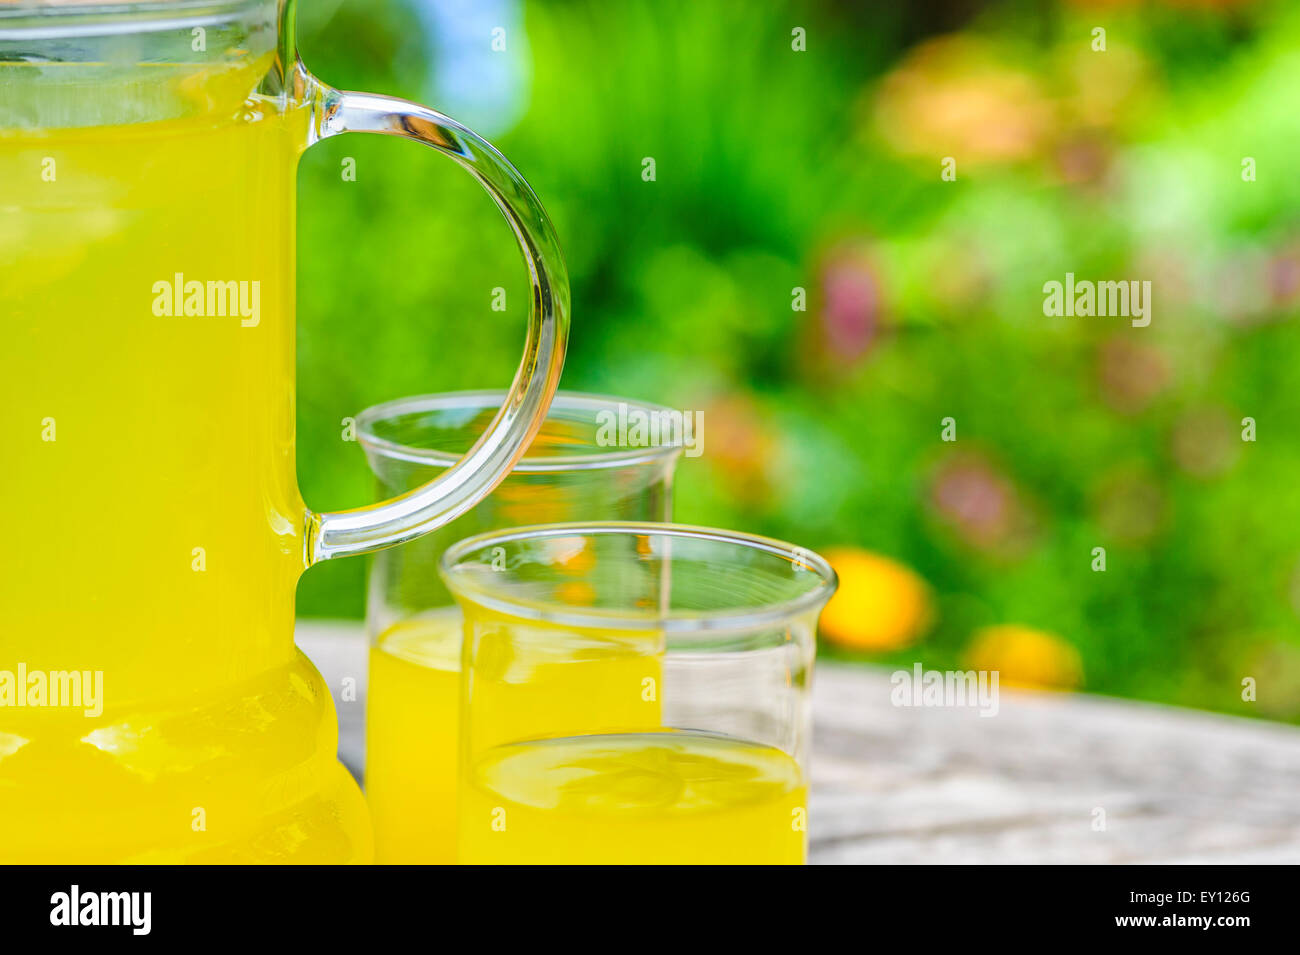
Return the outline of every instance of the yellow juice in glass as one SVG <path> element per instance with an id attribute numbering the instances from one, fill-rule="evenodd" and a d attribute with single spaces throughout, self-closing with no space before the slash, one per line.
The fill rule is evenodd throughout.
<path id="1" fill-rule="evenodd" d="M 375 829 L 376 861 L 382 863 L 452 863 L 456 855 L 456 801 L 460 657 L 462 633 L 460 612 L 452 607 L 398 623 L 380 635 L 371 648 L 367 706 L 365 790 Z"/>
<path id="2" fill-rule="evenodd" d="M 297 157 L 307 139 L 306 113 L 252 95 L 268 60 L 219 68 L 156 65 L 150 79 L 96 91 L 106 111 L 167 104 L 175 118 L 158 121 L 0 128 L 0 441 L 6 451 L 0 484 L 12 557 L 0 577 L 0 670 L 79 671 L 102 676 L 102 711 L 0 706 L 0 859 L 7 861 L 336 861 L 367 858 L 370 850 L 364 803 L 335 757 L 337 731 L 332 702 L 317 672 L 292 646 L 294 589 L 303 565 L 304 506 L 296 485 L 294 439 L 294 181 Z M 57 103 L 58 85 L 34 77 L 58 64 L 0 63 L 0 96 L 9 116 L 86 110 L 89 99 Z"/>
<path id="3" fill-rule="evenodd" d="M 476 605 L 467 620 L 466 638 L 474 640 L 463 717 L 469 721 L 464 737 L 459 795 L 459 863 L 803 863 L 805 853 L 806 789 L 798 762 L 781 750 L 722 735 L 666 729 L 663 724 L 664 635 L 658 631 L 587 628 L 531 620 Z M 565 584 L 556 589 L 572 604 L 591 603 L 595 594 Z M 645 710 L 626 703 L 639 698 Z"/>
<path id="4" fill-rule="evenodd" d="M 425 613 L 389 628 L 377 638 L 371 652 L 367 710 L 366 792 L 375 828 L 377 862 L 457 862 L 456 844 L 462 619 L 458 608 Z M 515 740 L 557 732 L 578 732 L 612 726 L 624 728 L 658 728 L 660 663 L 656 641 L 611 634 L 542 646 L 513 640 L 499 625 L 489 624 L 480 634 L 480 666 L 474 675 L 480 702 L 474 734 L 476 739 Z"/>
<path id="5" fill-rule="evenodd" d="M 797 763 L 781 750 L 719 735 L 691 732 L 663 732 L 583 736 L 510 744 L 489 749 L 475 760 L 464 790 L 461 828 L 461 862 L 472 864 L 803 864 L 806 853 L 806 787 Z"/>

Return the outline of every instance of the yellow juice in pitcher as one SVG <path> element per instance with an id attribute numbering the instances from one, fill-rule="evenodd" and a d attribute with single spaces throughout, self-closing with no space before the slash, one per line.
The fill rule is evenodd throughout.
<path id="1" fill-rule="evenodd" d="M 729 737 L 694 731 L 583 736 L 516 743 L 489 749 L 475 761 L 463 791 L 459 861 L 468 864 L 802 864 L 806 856 L 806 787 L 796 761 L 780 750 Z"/>
<path id="2" fill-rule="evenodd" d="M 451 608 L 427 613 L 395 625 L 380 635 L 372 647 L 367 707 L 366 793 L 374 823 L 378 862 L 457 862 L 458 747 L 460 740 L 460 661 L 463 631 L 460 611 Z M 657 641 L 611 634 L 572 642 L 552 641 L 543 646 L 513 640 L 486 617 L 475 617 L 483 641 L 474 678 L 479 701 L 475 711 L 474 737 L 478 740 L 518 740 L 559 732 L 597 731 L 605 727 L 658 728 L 660 717 L 658 686 L 661 672 Z"/>
<path id="3" fill-rule="evenodd" d="M 6 449 L 0 484 L 13 556 L 0 576 L 0 671 L 87 673 L 103 679 L 99 713 L 49 706 L 0 706 L 0 859 L 8 861 L 317 861 L 363 859 L 370 853 L 364 804 L 335 756 L 337 730 L 331 701 L 319 676 L 292 644 L 295 583 L 302 568 L 304 507 L 296 485 L 294 439 L 294 184 L 297 156 L 308 138 L 306 114 L 252 95 L 269 60 L 221 67 L 140 66 L 150 79 L 106 87 L 85 64 L 62 85 L 49 79 L 60 64 L 0 63 L 0 117 L 33 115 L 32 127 L 0 124 L 0 445 Z M 115 116 L 160 105 L 172 117 L 152 122 Z M 110 118 L 90 123 L 83 114 L 98 103 Z M 76 114 L 83 121 L 60 127 L 58 117 Z"/>

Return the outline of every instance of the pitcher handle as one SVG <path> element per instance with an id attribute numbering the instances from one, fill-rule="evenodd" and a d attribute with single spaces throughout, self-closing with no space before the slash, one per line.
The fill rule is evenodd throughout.
<path id="1" fill-rule="evenodd" d="M 367 132 L 410 138 L 446 154 L 471 173 L 494 199 L 520 243 L 530 275 L 532 299 L 523 358 L 502 406 L 484 434 L 456 464 L 425 485 L 384 502 L 342 512 L 308 513 L 306 538 L 306 565 L 337 557 L 365 553 L 411 540 L 465 513 L 490 492 L 522 457 L 541 425 L 559 383 L 567 340 L 569 295 L 567 274 L 554 229 L 533 190 L 504 156 L 471 130 L 435 110 L 404 100 L 373 94 L 335 90 L 307 75 L 303 77 L 313 88 L 314 141 L 346 132 Z"/>

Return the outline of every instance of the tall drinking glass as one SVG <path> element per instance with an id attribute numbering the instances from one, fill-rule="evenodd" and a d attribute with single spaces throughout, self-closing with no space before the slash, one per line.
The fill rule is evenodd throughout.
<path id="1" fill-rule="evenodd" d="M 809 693 L 817 618 L 837 583 L 826 561 L 803 549 L 761 537 L 704 528 L 643 523 L 548 524 L 479 535 L 456 544 L 442 558 L 443 573 L 464 614 L 459 854 L 461 863 L 802 863 L 805 859 Z M 563 682 L 601 684 L 605 692 L 586 695 L 581 711 L 551 710 L 540 704 Z M 546 669 L 573 671 L 566 681 Z"/>
<path id="2" fill-rule="evenodd" d="M 361 793 L 335 758 L 337 726 L 328 690 L 293 642 L 294 594 L 299 575 L 312 564 L 410 540 L 466 511 L 507 473 L 534 435 L 559 380 L 567 331 L 567 281 L 554 232 L 531 189 L 502 155 L 471 131 L 431 109 L 401 100 L 334 89 L 308 72 L 295 51 L 293 0 L 1 1 L 0 28 L 0 501 L 9 553 L 0 577 L 0 680 L 23 673 L 24 689 L 56 683 L 59 695 L 25 693 L 22 704 L 0 707 L 0 860 L 35 862 L 198 861 L 366 861 L 371 855 L 370 827 Z M 487 189 L 519 242 L 532 283 L 532 307 L 522 363 L 491 424 L 457 464 L 390 501 L 338 513 L 314 513 L 301 498 L 295 467 L 295 171 L 300 154 L 319 139 L 356 131 L 403 137 L 457 161 Z M 437 205 L 437 196 L 412 196 L 411 208 Z"/>
<path id="3" fill-rule="evenodd" d="M 462 641 L 461 615 L 437 570 L 442 553 L 457 540 L 475 533 L 539 521 L 609 519 L 670 520 L 673 470 L 682 450 L 679 431 L 664 429 L 670 440 L 654 446 L 618 446 L 618 420 L 671 419 L 673 413 L 656 405 L 560 391 L 528 453 L 494 492 L 475 508 L 431 535 L 375 555 L 370 572 L 367 618 L 372 643 L 367 708 L 366 793 L 374 821 L 377 859 L 382 862 L 451 862 L 456 857 L 456 786 L 460 661 Z M 358 435 L 384 497 L 430 481 L 476 440 L 503 396 L 496 392 L 466 392 L 403 399 L 366 410 L 358 418 Z M 592 680 L 556 682 L 532 703 L 551 713 L 584 711 L 590 695 L 617 695 L 619 690 Z M 528 723 L 531 712 L 516 712 L 512 718 Z M 553 669 L 556 676 L 574 676 L 572 669 Z M 645 708 L 635 701 L 625 704 L 637 712 Z M 617 667 L 604 676 L 618 678 Z"/>

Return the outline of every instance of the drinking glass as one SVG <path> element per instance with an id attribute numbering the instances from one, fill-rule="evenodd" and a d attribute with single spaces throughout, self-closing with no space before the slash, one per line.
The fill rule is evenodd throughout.
<path id="1" fill-rule="evenodd" d="M 307 71 L 294 50 L 294 0 L 168 0 L 164 2 L 8 0 L 0 4 L 0 442 L 0 492 L 12 559 L 0 575 L 0 671 L 81 675 L 104 686 L 94 707 L 6 708 L 0 712 L 0 859 L 31 862 L 202 861 L 367 861 L 371 829 L 360 792 L 335 757 L 337 726 L 329 691 L 293 642 L 294 596 L 299 575 L 317 562 L 407 541 L 465 512 L 509 471 L 539 427 L 559 379 L 567 332 L 567 279 L 554 232 L 533 191 L 498 151 L 468 129 L 432 109 L 389 97 L 336 90 Z M 338 513 L 314 513 L 300 497 L 295 465 L 295 172 L 300 153 L 321 139 L 353 131 L 399 136 L 429 147 L 464 167 L 492 196 L 520 244 L 532 283 L 532 308 L 519 372 L 481 435 L 456 463 L 390 501 Z M 437 205 L 437 196 L 411 195 L 412 214 Z"/>
<path id="2" fill-rule="evenodd" d="M 817 618 L 836 587 L 834 572 L 821 557 L 786 543 L 725 530 L 632 522 L 546 524 L 478 535 L 449 548 L 440 568 L 464 615 L 459 851 L 461 863 L 802 863 L 805 859 L 809 696 Z M 588 688 L 576 706 L 565 690 L 576 685 Z"/>
<path id="3" fill-rule="evenodd" d="M 658 446 L 618 446 L 616 422 L 621 418 L 670 420 L 674 412 L 649 403 L 559 391 L 535 441 L 507 478 L 475 508 L 432 534 L 374 555 L 369 576 L 367 619 L 372 644 L 367 702 L 366 794 L 374 823 L 378 862 L 449 862 L 455 860 L 457 748 L 462 625 L 459 610 L 437 571 L 440 557 L 453 542 L 476 533 L 540 521 L 611 519 L 669 521 L 673 472 L 682 451 L 681 433 L 666 429 Z M 503 397 L 499 392 L 464 392 L 402 399 L 365 410 L 357 417 L 358 435 L 383 497 L 423 484 L 450 465 L 477 438 Z M 573 685 L 573 695 L 551 704 L 582 707 L 582 686 Z"/>

